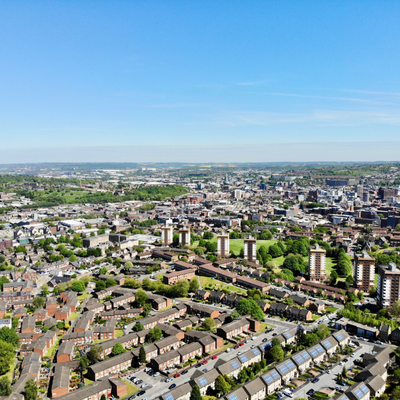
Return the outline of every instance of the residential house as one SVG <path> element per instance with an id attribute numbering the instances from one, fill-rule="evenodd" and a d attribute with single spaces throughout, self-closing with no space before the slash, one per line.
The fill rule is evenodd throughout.
<path id="1" fill-rule="evenodd" d="M 300 373 L 301 374 L 302 374 L 308 370 L 312 365 L 313 364 L 313 360 L 310 355 L 306 350 L 304 350 L 294 354 L 291 358 L 292 360 L 295 364 Z"/>
<path id="2" fill-rule="evenodd" d="M 198 370 L 193 373 L 192 377 L 192 381 L 199 387 L 201 395 L 204 396 L 206 395 L 208 388 L 215 389 L 215 381 L 216 379 L 220 374 L 217 369 L 214 368 L 209 371 L 204 373 L 204 372 Z"/>
<path id="3" fill-rule="evenodd" d="M 197 356 L 201 356 L 203 353 L 203 346 L 198 342 L 195 342 L 188 344 L 177 350 L 181 358 L 181 362 L 182 364 L 186 362 L 190 359 L 194 359 Z"/>
<path id="4" fill-rule="evenodd" d="M 71 341 L 63 341 L 61 345 L 59 347 L 57 353 L 57 363 L 69 362 L 73 360 L 74 356 L 74 351 L 75 347 L 73 342 Z"/>
<path id="5" fill-rule="evenodd" d="M 226 395 L 223 399 L 226 400 L 249 400 L 249 396 L 247 392 L 241 387 L 239 387 L 239 388 L 233 391 Z"/>
<path id="6" fill-rule="evenodd" d="M 325 350 L 328 355 L 328 358 L 332 356 L 339 348 L 339 345 L 332 335 L 324 339 L 319 342 Z"/>
<path id="7" fill-rule="evenodd" d="M 275 368 L 281 376 L 282 380 L 285 384 L 289 383 L 291 379 L 298 377 L 298 371 L 296 366 L 291 359 L 287 359 L 275 365 Z"/>
<path id="8" fill-rule="evenodd" d="M 108 376 L 112 376 L 117 374 L 121 371 L 129 368 L 132 364 L 133 356 L 132 352 L 127 352 L 108 359 L 104 361 L 99 362 L 88 367 L 87 375 L 89 379 L 95 381 Z"/>
<path id="9" fill-rule="evenodd" d="M 266 391 L 266 387 L 263 382 L 262 378 L 257 378 L 247 383 L 243 386 L 244 389 L 249 396 L 249 400 L 264 400 L 267 394 Z"/>
<path id="10" fill-rule="evenodd" d="M 322 362 L 327 360 L 327 354 L 323 347 L 319 344 L 319 343 L 315 345 L 306 350 L 311 355 L 314 364 L 318 364 Z"/>
<path id="11" fill-rule="evenodd" d="M 160 395 L 160 400 L 189 400 L 191 395 L 192 387 L 189 383 L 184 383 L 184 384 L 173 389 L 161 396 Z"/>
<path id="12" fill-rule="evenodd" d="M 271 395 L 273 393 L 279 388 L 282 386 L 282 380 L 281 376 L 277 371 L 276 369 L 272 369 L 267 371 L 261 378 L 263 380 L 264 384 L 266 387 L 267 395 Z"/>
<path id="13" fill-rule="evenodd" d="M 179 353 L 175 350 L 172 350 L 156 357 L 151 360 L 151 363 L 153 367 L 156 371 L 163 371 L 172 367 L 180 364 L 181 357 Z"/>

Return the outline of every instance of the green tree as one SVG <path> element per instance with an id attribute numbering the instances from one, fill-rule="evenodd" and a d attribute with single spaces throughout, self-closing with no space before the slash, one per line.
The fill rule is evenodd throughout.
<path id="1" fill-rule="evenodd" d="M 36 308 L 40 308 L 44 307 L 44 306 L 46 302 L 45 298 L 40 296 L 35 296 L 33 300 L 33 306 Z"/>
<path id="2" fill-rule="evenodd" d="M 7 277 L 3 276 L 1 277 L 0 278 L 0 288 L 1 292 L 3 289 L 3 285 L 6 283 L 10 283 L 10 281 Z"/>
<path id="3" fill-rule="evenodd" d="M 326 324 L 319 324 L 315 332 L 321 340 L 326 338 L 327 337 L 331 334 L 330 329 Z"/>
<path id="4" fill-rule="evenodd" d="M 16 348 L 19 347 L 20 343 L 19 335 L 14 330 L 7 327 L 4 327 L 0 329 L 0 340 L 11 344 Z"/>
<path id="5" fill-rule="evenodd" d="M 241 317 L 240 313 L 239 313 L 235 308 L 231 314 L 231 319 L 233 320 L 237 319 Z"/>
<path id="6" fill-rule="evenodd" d="M 395 369 L 393 375 L 393 379 L 398 383 L 400 383 L 400 368 L 396 368 L 398 369 Z"/>
<path id="7" fill-rule="evenodd" d="M 339 277 L 336 271 L 334 270 L 332 270 L 330 276 L 331 285 L 332 284 L 336 284 L 338 277 Z"/>
<path id="8" fill-rule="evenodd" d="M 112 351 L 113 356 L 117 356 L 118 355 L 126 352 L 126 351 L 121 343 L 117 343 L 113 346 Z"/>
<path id="9" fill-rule="evenodd" d="M 139 322 L 135 322 L 137 323 L 133 326 L 132 331 L 137 332 L 143 331 L 145 329 L 143 325 Z"/>
<path id="10" fill-rule="evenodd" d="M 117 285 L 117 282 L 114 280 L 116 279 L 110 278 L 108 280 L 107 278 L 106 285 L 107 288 L 112 287 Z"/>
<path id="11" fill-rule="evenodd" d="M 85 290 L 85 286 L 83 282 L 81 281 L 74 281 L 71 286 L 71 290 L 75 291 L 76 292 L 84 292 Z"/>
<path id="12" fill-rule="evenodd" d="M 143 307 L 146 303 L 148 299 L 148 297 L 146 293 L 142 290 L 138 290 L 135 295 L 135 300 L 139 305 Z"/>
<path id="13" fill-rule="evenodd" d="M 127 261 L 126 263 L 125 261 L 124 268 L 127 270 L 132 269 L 133 267 L 133 263 L 131 261 Z"/>
<path id="14" fill-rule="evenodd" d="M 212 318 L 206 318 L 202 324 L 202 326 L 205 330 L 210 331 L 214 330 L 216 327 L 216 323 L 214 319 Z"/>
<path id="15" fill-rule="evenodd" d="M 106 289 L 106 283 L 104 281 L 100 280 L 99 279 L 96 283 L 96 291 L 100 291 Z"/>
<path id="16" fill-rule="evenodd" d="M 190 398 L 190 400 L 202 400 L 202 398 L 200 390 L 198 386 L 196 385 L 195 384 L 192 388 Z"/>
<path id="17" fill-rule="evenodd" d="M 107 271 L 107 267 L 101 267 L 99 270 L 99 274 L 102 275 L 103 275 L 107 274 L 108 270 Z"/>
<path id="18" fill-rule="evenodd" d="M 94 345 L 89 351 L 87 354 L 87 357 L 90 363 L 90 365 L 92 365 L 100 361 L 101 359 L 101 355 L 103 351 L 103 347 L 100 345 Z"/>
<path id="19" fill-rule="evenodd" d="M 80 361 L 80 365 L 81 369 L 82 372 L 86 370 L 90 364 L 90 363 L 86 355 L 82 357 L 81 357 Z"/>
<path id="20" fill-rule="evenodd" d="M 320 340 L 319 336 L 315 333 L 310 333 L 312 334 L 306 334 L 305 337 L 305 343 L 304 343 L 307 348 L 312 346 L 318 343 Z"/>
<path id="21" fill-rule="evenodd" d="M 139 352 L 139 363 L 141 364 L 145 364 L 147 360 L 146 359 L 146 354 L 145 350 L 143 346 L 141 346 Z"/>
<path id="22" fill-rule="evenodd" d="M 277 362 L 281 361 L 284 357 L 284 352 L 281 346 L 273 346 L 270 351 L 270 355 L 273 360 L 273 361 Z"/>
<path id="23" fill-rule="evenodd" d="M 26 400 L 34 400 L 37 398 L 38 394 L 38 387 L 36 382 L 34 379 L 30 379 L 26 382 L 24 391 L 25 397 Z"/>
<path id="24" fill-rule="evenodd" d="M 10 343 L 0 340 L 0 374 L 2 375 L 6 373 L 10 370 L 10 366 L 13 361 L 14 361 L 15 357 L 15 347 Z"/>
<path id="25" fill-rule="evenodd" d="M 9 378 L 6 376 L 2 376 L 4 377 L 0 377 L 0 396 L 9 396 L 12 392 L 11 384 Z"/>
<path id="26" fill-rule="evenodd" d="M 74 262 L 77 261 L 77 258 L 74 254 L 70 256 L 69 259 L 70 262 Z"/>
<path id="27" fill-rule="evenodd" d="M 148 335 L 147 334 L 148 339 L 150 342 L 154 342 L 160 340 L 162 336 L 162 332 L 160 328 L 156 327 L 150 329 Z"/>
<path id="28" fill-rule="evenodd" d="M 242 369 L 239 373 L 237 378 L 240 383 L 245 383 L 249 378 L 249 376 L 247 374 L 246 369 Z"/>
<path id="29" fill-rule="evenodd" d="M 345 365 L 344 364 L 342 372 L 342 376 L 345 378 L 348 378 L 347 370 Z"/>
<path id="30" fill-rule="evenodd" d="M 400 317 L 400 300 L 396 300 L 398 301 L 395 301 L 390 309 L 390 313 L 393 317 L 397 318 Z"/>
<path id="31" fill-rule="evenodd" d="M 230 391 L 230 385 L 227 383 L 222 375 L 218 375 L 215 382 L 215 391 L 219 394 L 225 395 L 226 394 Z"/>
<path id="32" fill-rule="evenodd" d="M 195 293 L 199 288 L 199 284 L 198 279 L 197 277 L 193 277 L 190 282 L 189 287 L 189 292 L 191 292 Z"/>

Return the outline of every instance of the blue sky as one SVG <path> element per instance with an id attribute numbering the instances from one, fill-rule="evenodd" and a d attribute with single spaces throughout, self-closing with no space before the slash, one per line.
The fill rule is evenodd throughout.
<path id="1" fill-rule="evenodd" d="M 1 135 L 0 162 L 81 161 L 227 161 L 295 161 L 398 160 L 397 150 L 400 143 L 400 29 L 400 1 L 378 1 L 211 1 L 37 1 L 0 1 L 0 129 Z"/>

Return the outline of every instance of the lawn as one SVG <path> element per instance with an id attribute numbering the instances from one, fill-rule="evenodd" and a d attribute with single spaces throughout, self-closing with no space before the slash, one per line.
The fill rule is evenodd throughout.
<path id="1" fill-rule="evenodd" d="M 127 398 L 134 394 L 135 393 L 139 391 L 139 389 L 130 383 L 126 380 L 124 380 L 125 385 L 126 383 L 127 389 L 127 395 L 122 398 Z"/>
<path id="2" fill-rule="evenodd" d="M 337 308 L 333 307 L 327 307 L 325 310 L 328 312 L 333 312 L 337 311 Z"/>
<path id="3" fill-rule="evenodd" d="M 331 273 L 331 272 L 335 264 L 333 260 L 334 259 L 330 257 L 326 257 L 326 274 L 329 278 Z"/>
<path id="4" fill-rule="evenodd" d="M 318 315 L 313 314 L 312 316 L 313 320 L 314 321 L 320 318 L 320 316 Z"/>
<path id="5" fill-rule="evenodd" d="M 85 383 L 85 386 L 87 386 L 94 382 L 94 381 L 91 380 L 85 377 L 84 379 Z"/>
<path id="6" fill-rule="evenodd" d="M 266 322 L 261 322 L 260 327 L 261 328 L 257 331 L 260 333 L 263 332 L 267 330 L 267 328 L 272 328 L 273 326 L 273 325 L 265 323 Z"/>
<path id="7" fill-rule="evenodd" d="M 209 277 L 199 276 L 202 288 L 205 289 L 206 286 L 212 286 L 213 288 L 217 285 L 219 284 L 221 286 L 225 285 L 225 283 L 217 280 L 211 277 Z"/>
<path id="8" fill-rule="evenodd" d="M 236 287 L 232 285 L 227 285 L 222 287 L 224 288 L 222 289 L 225 289 L 229 291 L 230 293 L 233 292 L 242 293 L 244 294 L 248 292 L 244 289 Z"/>
<path id="9" fill-rule="evenodd" d="M 58 347 L 61 339 L 63 335 L 59 335 L 54 345 L 49 348 L 45 355 L 45 357 L 51 358 L 51 359 L 53 358 Z"/>
<path id="10" fill-rule="evenodd" d="M 72 312 L 69 319 L 72 320 L 73 320 L 77 319 L 80 315 L 80 313 L 78 312 Z"/>
<path id="11" fill-rule="evenodd" d="M 11 383 L 13 379 L 13 374 L 16 367 L 16 359 L 14 359 L 11 364 L 10 367 L 10 371 L 6 373 L 5 377 L 6 375 L 9 379 Z"/>
<path id="12" fill-rule="evenodd" d="M 120 330 L 116 330 L 115 333 L 115 338 L 118 338 L 123 336 L 124 334 L 123 330 L 121 328 Z"/>
<path id="13" fill-rule="evenodd" d="M 91 294 L 85 292 L 79 296 L 78 297 L 79 300 L 83 300 L 89 297 L 90 295 Z"/>
<path id="14" fill-rule="evenodd" d="M 230 247 L 230 251 L 232 251 L 235 255 L 239 255 L 242 248 L 244 248 L 244 239 L 230 239 L 229 243 Z M 258 249 L 262 246 L 266 246 L 267 248 L 277 242 L 277 240 L 257 240 L 257 249 Z M 194 248 L 198 246 L 198 241 L 195 241 L 192 247 Z M 210 241 L 215 242 L 216 243 L 217 239 L 216 237 Z"/>
<path id="15" fill-rule="evenodd" d="M 234 344 L 229 342 L 228 343 L 220 348 L 215 350 L 210 353 L 211 354 L 215 353 L 216 352 L 221 352 L 221 353 L 225 351 L 227 349 L 231 347 L 233 347 Z"/>
<path id="16" fill-rule="evenodd" d="M 163 277 L 163 274 L 159 274 L 155 276 L 157 277 L 155 278 L 157 278 L 162 281 Z"/>

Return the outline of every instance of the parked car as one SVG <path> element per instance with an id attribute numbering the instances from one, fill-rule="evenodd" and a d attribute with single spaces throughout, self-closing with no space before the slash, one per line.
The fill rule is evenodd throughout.
<path id="1" fill-rule="evenodd" d="M 146 386 L 150 386 L 146 383 L 144 383 L 141 387 L 142 389 L 148 387 Z"/>
<path id="2" fill-rule="evenodd" d="M 156 372 L 156 374 L 155 372 L 153 376 L 156 377 L 160 375 L 160 372 Z"/>
<path id="3" fill-rule="evenodd" d="M 174 378 L 177 378 L 181 376 L 181 374 L 180 373 L 176 373 L 174 376 Z"/>
<path id="4" fill-rule="evenodd" d="M 240 350 L 237 354 L 238 356 L 244 353 L 242 351 L 241 352 Z"/>
<path id="5" fill-rule="evenodd" d="M 206 365 L 208 362 L 208 360 L 206 360 L 202 362 L 202 365 Z"/>
<path id="6" fill-rule="evenodd" d="M 318 378 L 314 378 L 314 380 L 313 378 L 311 382 L 313 383 L 317 383 L 320 379 Z"/>
<path id="7" fill-rule="evenodd" d="M 274 333 L 273 334 L 272 336 L 276 336 L 278 334 Z"/>
<path id="8" fill-rule="evenodd" d="M 141 396 L 142 395 L 146 393 L 144 392 L 146 391 L 142 390 L 138 392 L 137 395 L 137 396 Z"/>
<path id="9" fill-rule="evenodd" d="M 251 349 L 253 349 L 257 346 L 253 344 L 253 345 L 250 346 Z"/>
<path id="10" fill-rule="evenodd" d="M 164 381 L 167 383 L 173 380 L 173 378 L 171 377 L 168 378 Z"/>
<path id="11" fill-rule="evenodd" d="M 169 390 L 173 389 L 177 386 L 176 385 L 174 382 L 173 384 L 169 386 Z"/>
<path id="12" fill-rule="evenodd" d="M 242 342 L 239 343 L 240 346 L 244 346 L 244 343 Z"/>
<path id="13" fill-rule="evenodd" d="M 213 358 L 211 359 L 216 360 L 217 358 L 217 356 L 215 355 L 211 357 Z"/>
<path id="14" fill-rule="evenodd" d="M 205 368 L 201 371 L 203 372 L 207 372 L 208 371 L 207 368 Z"/>
<path id="15" fill-rule="evenodd" d="M 266 342 L 270 339 L 267 338 L 265 338 L 261 341 L 265 343 Z"/>
<path id="16" fill-rule="evenodd" d="M 310 390 L 306 392 L 307 395 L 312 396 L 315 392 L 315 390 L 314 389 L 310 389 Z"/>
<path id="17" fill-rule="evenodd" d="M 239 348 L 239 345 L 235 345 L 234 348 L 235 350 Z"/>
<path id="18" fill-rule="evenodd" d="M 180 373 L 183 375 L 184 375 L 188 373 L 189 371 L 190 370 L 185 370 Z"/>

